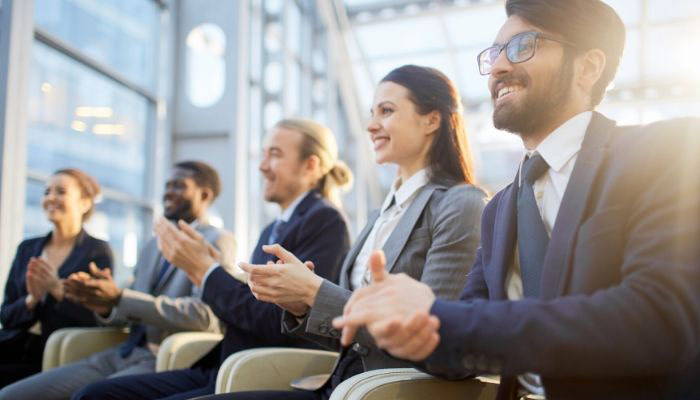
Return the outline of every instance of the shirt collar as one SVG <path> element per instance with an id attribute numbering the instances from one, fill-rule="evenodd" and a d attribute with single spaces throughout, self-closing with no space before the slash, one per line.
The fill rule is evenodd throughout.
<path id="1" fill-rule="evenodd" d="M 588 126 L 592 117 L 592 112 L 590 111 L 578 114 L 565 122 L 546 137 L 539 145 L 535 151 L 541 155 L 551 169 L 558 173 L 566 165 L 569 160 L 579 152 Z"/>
<path id="2" fill-rule="evenodd" d="M 395 180 L 389 193 L 382 204 L 381 213 L 387 210 L 391 204 L 393 196 L 395 198 L 395 202 L 399 207 L 403 208 L 416 192 L 428 183 L 428 168 L 423 168 L 417 172 L 404 182 L 402 184 L 400 176 Z"/>
<path id="3" fill-rule="evenodd" d="M 280 220 L 287 223 L 293 214 L 296 208 L 307 195 L 310 191 L 306 191 L 296 198 L 282 213 L 278 218 Z"/>

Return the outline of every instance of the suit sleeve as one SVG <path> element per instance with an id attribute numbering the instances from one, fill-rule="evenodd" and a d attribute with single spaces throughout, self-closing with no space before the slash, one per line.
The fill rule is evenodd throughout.
<path id="1" fill-rule="evenodd" d="M 439 347 L 422 365 L 431 373 L 450 378 L 460 378 L 473 373 L 498 373 L 508 376 L 531 372 L 550 377 L 584 376 L 588 377 L 665 375 L 680 368 L 696 355 L 700 346 L 700 252 L 698 241 L 700 235 L 700 195 L 699 160 L 696 149 L 700 146 L 696 134 L 693 145 L 686 139 L 665 136 L 664 140 L 681 140 L 687 150 L 679 149 L 667 158 L 660 154 L 666 146 L 659 146 L 653 151 L 658 159 L 646 158 L 646 170 L 654 172 L 644 180 L 632 181 L 628 178 L 616 181 L 644 188 L 627 206 L 631 210 L 625 226 L 624 252 L 620 264 L 621 283 L 589 294 L 570 295 L 549 300 L 493 301 L 473 300 L 469 303 L 437 300 L 430 311 L 441 320 Z M 664 168 L 653 168 L 652 163 L 661 160 Z"/>
<path id="2" fill-rule="evenodd" d="M 107 319 L 100 319 L 100 322 L 112 325 L 118 325 L 130 321 L 138 321 L 139 323 L 153 325 L 167 331 L 184 331 L 182 330 L 220 332 L 221 328 L 218 320 L 211 309 L 202 299 L 202 290 L 192 285 L 191 296 L 174 297 L 163 295 L 155 296 L 151 294 L 128 288 L 123 289 L 122 296 L 117 307 L 113 308 L 113 312 Z M 220 250 L 227 251 L 231 250 L 231 243 L 225 239 L 222 243 L 226 244 L 228 250 L 224 250 L 217 247 L 221 241 L 213 244 Z M 183 274 L 181 270 L 176 270 L 175 274 Z M 230 240 L 234 237 L 230 235 Z"/>
<path id="3" fill-rule="evenodd" d="M 27 252 L 26 245 L 27 242 L 23 242 L 18 247 L 6 284 L 3 303 L 0 312 L 0 320 L 4 329 L 28 329 L 39 319 L 35 309 L 30 311 L 26 306 L 26 298 L 28 294 L 25 284 L 26 264 L 29 258 L 25 253 Z"/>
<path id="4" fill-rule="evenodd" d="M 434 209 L 429 238 L 423 238 L 430 242 L 420 280 L 431 288 L 439 299 L 457 299 L 464 286 L 468 270 L 473 263 L 480 236 L 479 223 L 485 204 L 485 196 L 483 192 L 473 187 L 462 185 L 449 189 Z M 305 332 L 312 335 L 309 339 L 314 340 L 317 335 L 333 338 L 334 344 L 331 348 L 338 348 L 337 339 L 340 333 L 331 325 L 332 319 L 342 314 L 344 306 L 353 292 L 325 281 L 319 290 L 315 304 L 307 318 Z M 375 347 L 374 341 L 365 330 L 360 330 L 355 341 L 361 345 Z M 287 318 L 286 323 L 290 331 L 295 332 L 291 320 Z"/>
<path id="5" fill-rule="evenodd" d="M 282 311 L 277 305 L 258 301 L 247 286 L 236 279 L 219 266 L 209 276 L 203 288 L 203 299 L 218 317 L 228 325 L 257 335 L 270 343 L 278 343 L 286 339 L 280 327 Z M 349 239 L 345 222 L 337 210 L 326 207 L 321 209 L 314 215 L 307 216 L 304 225 L 300 227 L 299 236 L 300 240 L 292 250 L 300 260 L 314 262 L 316 267 L 315 272 L 325 278 L 336 280 L 339 275 L 340 262 L 347 251 Z"/>

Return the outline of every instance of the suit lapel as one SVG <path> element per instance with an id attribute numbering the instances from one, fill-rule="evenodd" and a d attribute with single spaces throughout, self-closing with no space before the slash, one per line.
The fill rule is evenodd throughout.
<path id="1" fill-rule="evenodd" d="M 545 258 L 542 275 L 541 298 L 550 299 L 562 294 L 571 265 L 570 260 L 571 251 L 575 243 L 575 234 L 584 215 L 594 181 L 607 154 L 607 144 L 615 122 L 604 117 L 598 113 L 594 113 L 590 123 L 564 195 L 552 232 L 551 238 Z"/>
<path id="2" fill-rule="evenodd" d="M 492 299 L 506 299 L 505 285 L 507 273 L 513 262 L 513 258 L 516 240 L 517 224 L 517 213 L 516 204 L 519 176 L 517 173 L 514 182 L 504 190 L 501 201 L 498 202 L 495 219 L 493 235 L 494 239 L 492 251 L 493 256 L 489 268 L 495 273 L 486 274 L 488 283 L 489 290 L 494 292 Z"/>
<path id="3" fill-rule="evenodd" d="M 355 261 L 375 223 L 380 214 L 378 210 L 374 210 L 369 217 L 367 223 L 355 243 L 355 244 L 345 258 L 341 269 L 339 286 L 349 289 L 350 287 L 350 271 L 355 262 Z"/>
<path id="4" fill-rule="evenodd" d="M 386 269 L 390 272 L 394 269 L 397 260 L 414 228 L 414 227 L 431 197 L 432 194 L 439 186 L 429 183 L 423 187 L 404 214 L 401 218 L 398 224 L 386 241 L 383 248 L 386 258 Z"/>

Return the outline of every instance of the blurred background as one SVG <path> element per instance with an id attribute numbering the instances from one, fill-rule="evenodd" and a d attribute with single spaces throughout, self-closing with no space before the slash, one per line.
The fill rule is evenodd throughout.
<path id="1" fill-rule="evenodd" d="M 477 73 L 476 54 L 491 44 L 506 15 L 501 0 L 0 0 L 0 282 L 3 286 L 15 248 L 22 238 L 46 233 L 49 228 L 40 206 L 45 180 L 57 168 L 70 166 L 86 170 L 101 182 L 104 194 L 87 229 L 94 235 L 109 240 L 116 255 L 118 280 L 126 279 L 135 263 L 140 246 L 151 233 L 152 219 L 161 213 L 163 182 L 173 161 L 198 158 L 218 168 L 225 189 L 212 210 L 212 221 L 233 231 L 239 242 L 239 259 L 247 259 L 262 227 L 277 215 L 277 207 L 263 203 L 258 166 L 264 134 L 277 120 L 289 116 L 306 116 L 327 124 L 336 132 L 342 157 L 356 173 L 355 186 L 343 199 L 355 235 L 364 224 L 367 212 L 381 204 L 395 171 L 375 165 L 365 128 L 375 84 L 394 67 L 410 63 L 439 68 L 458 84 L 465 108 L 469 139 L 473 147 L 480 183 L 493 193 L 510 181 L 523 152 L 518 137 L 493 129 L 486 79 Z M 623 124 L 636 124 L 680 116 L 700 116 L 700 0 L 608 0 L 628 26 L 625 59 L 599 110 Z"/>

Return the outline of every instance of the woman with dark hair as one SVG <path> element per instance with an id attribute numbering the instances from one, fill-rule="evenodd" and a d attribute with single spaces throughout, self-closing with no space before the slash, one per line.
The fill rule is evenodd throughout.
<path id="1" fill-rule="evenodd" d="M 331 325 L 332 318 L 342 314 L 344 305 L 353 291 L 366 285 L 370 279 L 368 263 L 373 252 L 384 250 L 387 269 L 395 273 L 402 272 L 429 285 L 439 298 L 456 299 L 465 283 L 467 273 L 474 259 L 479 241 L 479 223 L 486 197 L 485 193 L 474 185 L 473 171 L 461 114 L 460 98 L 452 82 L 443 73 L 431 68 L 408 65 L 392 70 L 379 84 L 375 93 L 368 130 L 378 164 L 391 163 L 398 166 L 398 175 L 379 212 L 373 214 L 343 263 L 339 286 L 321 278 L 293 255 L 278 245 L 264 246 L 263 250 L 277 256 L 280 260 L 276 265 L 241 265 L 249 274 L 249 286 L 259 300 L 275 303 L 284 309 L 283 328 L 288 334 L 300 336 L 333 350 L 340 350 L 339 333 Z M 222 395 L 216 398 L 249 399 L 327 399 L 338 384 L 353 375 L 372 369 L 409 366 L 404 362 L 388 357 L 366 336 L 360 335 L 352 346 L 341 351 L 341 356 L 332 374 L 324 379 L 300 380 L 293 385 L 306 390 L 287 392 L 257 391 Z"/>
<path id="2" fill-rule="evenodd" d="M 43 197 L 42 206 L 48 219 L 54 226 L 47 236 L 24 240 L 18 247 L 6 284 L 4 298 L 0 311 L 0 321 L 3 327 L 0 331 L 0 388 L 40 371 L 44 347 L 49 335 L 58 328 L 96 325 L 93 313 L 81 306 L 64 300 L 62 280 L 72 273 L 79 271 L 88 271 L 89 265 L 93 262 L 101 267 L 112 268 L 112 253 L 107 243 L 92 237 L 83 230 L 83 224 L 93 211 L 96 197 L 101 190 L 94 179 L 78 169 L 62 169 L 55 172 L 48 181 Z"/>

